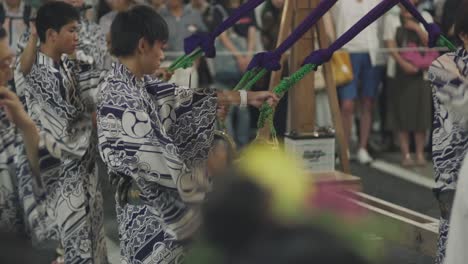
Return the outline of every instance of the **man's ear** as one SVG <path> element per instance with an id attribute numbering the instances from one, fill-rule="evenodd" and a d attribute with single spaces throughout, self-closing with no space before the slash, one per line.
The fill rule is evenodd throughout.
<path id="1" fill-rule="evenodd" d="M 52 29 L 47 29 L 45 35 L 46 39 L 46 43 L 48 39 L 49 40 L 55 41 L 57 38 L 58 32 Z"/>
<path id="2" fill-rule="evenodd" d="M 137 52 L 140 54 L 145 54 L 148 48 L 148 43 L 143 37 L 139 39 L 137 48 Z"/>

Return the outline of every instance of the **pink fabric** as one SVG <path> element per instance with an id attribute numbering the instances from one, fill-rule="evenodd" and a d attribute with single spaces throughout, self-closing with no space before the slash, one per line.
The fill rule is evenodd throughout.
<path id="1" fill-rule="evenodd" d="M 418 68 L 422 70 L 424 70 L 428 69 L 431 65 L 433 61 L 439 57 L 439 53 L 437 51 L 433 50 L 422 52 L 418 50 L 413 50 L 409 51 L 404 51 L 400 52 L 400 56 L 404 59 L 412 64 Z M 409 43 L 408 43 L 406 48 L 418 48 L 418 47 L 415 43 L 411 42 Z"/>

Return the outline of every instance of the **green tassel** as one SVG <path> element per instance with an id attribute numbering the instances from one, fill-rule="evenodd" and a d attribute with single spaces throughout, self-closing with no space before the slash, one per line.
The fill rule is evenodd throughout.
<path id="1" fill-rule="evenodd" d="M 281 97 L 292 87 L 298 82 L 303 79 L 306 75 L 315 70 L 317 66 L 313 64 L 306 64 L 288 78 L 284 78 L 280 83 L 280 84 L 273 89 L 274 93 Z M 258 121 L 258 128 L 263 128 L 267 123 L 270 127 L 270 131 L 272 132 L 272 135 L 276 135 L 276 132 L 274 128 L 273 123 L 274 112 L 273 108 L 266 103 L 264 103 L 260 109 L 260 113 Z"/>

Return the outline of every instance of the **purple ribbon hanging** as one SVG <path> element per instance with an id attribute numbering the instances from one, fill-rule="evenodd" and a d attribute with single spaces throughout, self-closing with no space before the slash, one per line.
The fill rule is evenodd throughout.
<path id="1" fill-rule="evenodd" d="M 434 23 L 430 23 L 430 25 L 426 20 L 412 3 L 408 0 L 400 0 L 402 4 L 412 15 L 414 17 L 421 23 L 422 23 L 427 32 L 428 32 L 429 38 L 428 46 L 431 48 L 435 47 L 437 45 L 437 41 L 442 33 L 441 28 Z"/>
<path id="2" fill-rule="evenodd" d="M 248 69 L 249 70 L 256 68 L 264 68 L 270 71 L 275 71 L 281 69 L 281 64 L 280 62 L 282 54 L 283 54 L 297 42 L 311 27 L 317 23 L 320 18 L 334 6 L 337 0 L 322 0 L 317 6 L 301 23 L 288 37 L 285 41 L 280 44 L 276 49 L 272 51 L 262 52 L 255 55 L 249 64 Z"/>
<path id="3" fill-rule="evenodd" d="M 210 33 L 196 33 L 191 36 L 187 37 L 184 41 L 184 48 L 185 54 L 190 54 L 196 49 L 200 47 L 205 54 L 206 57 L 212 58 L 216 56 L 216 52 L 214 44 L 216 38 L 222 33 L 232 26 L 239 20 L 249 12 L 253 10 L 258 6 L 266 0 L 250 0 L 242 5 L 234 11 L 232 15 L 225 20 Z"/>
<path id="4" fill-rule="evenodd" d="M 366 15 L 362 18 L 354 25 L 326 49 L 320 49 L 313 52 L 304 60 L 303 64 L 308 64 L 321 65 L 326 62 L 330 60 L 334 52 L 340 49 L 371 24 L 400 2 L 400 0 L 384 0 L 376 6 Z"/>

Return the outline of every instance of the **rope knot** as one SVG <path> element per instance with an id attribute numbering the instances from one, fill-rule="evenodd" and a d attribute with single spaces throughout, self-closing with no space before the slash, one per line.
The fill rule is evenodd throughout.
<path id="1" fill-rule="evenodd" d="M 216 51 L 214 43 L 214 39 L 211 35 L 211 34 L 203 32 L 198 32 L 184 39 L 184 50 L 187 55 L 191 53 L 198 48 L 201 48 L 207 58 L 212 58 L 216 56 Z"/>

